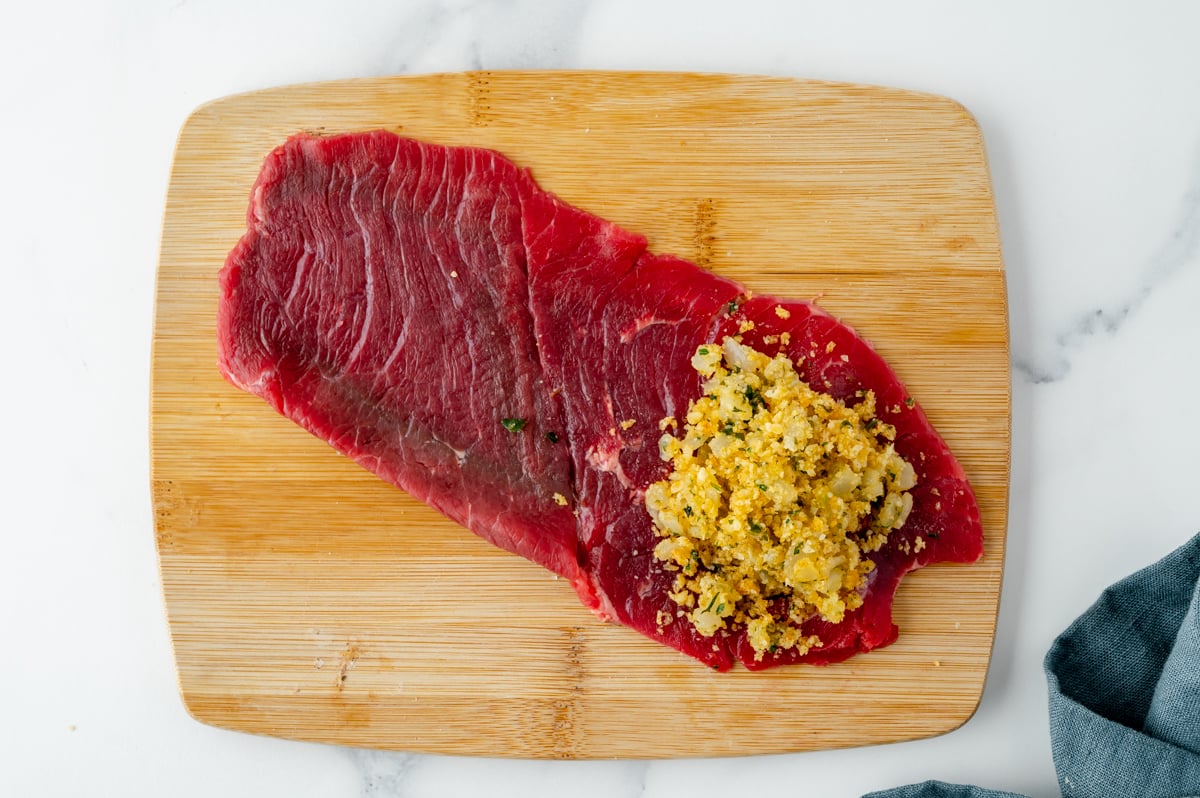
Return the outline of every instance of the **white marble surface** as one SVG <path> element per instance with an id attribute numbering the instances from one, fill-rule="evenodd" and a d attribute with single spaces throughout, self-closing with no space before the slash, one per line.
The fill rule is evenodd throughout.
<path id="1" fill-rule="evenodd" d="M 5 355 L 0 417 L 7 420 L 1 525 L 0 795 L 243 796 L 662 796 L 776 788 L 786 795 L 846 796 L 931 777 L 976 782 L 1040 796 L 1055 795 L 1040 661 L 1051 639 L 1111 581 L 1175 548 L 1197 529 L 1200 360 L 1200 5 L 1187 3 L 1067 4 L 884 4 L 697 2 L 670 6 L 639 2 L 291 2 L 114 0 L 100 4 L 12 4 L 0 25 L 0 149 L 6 161 L 0 208 L 5 277 L 0 306 Z M 372 753 L 252 737 L 202 726 L 187 717 L 178 698 L 158 584 L 148 495 L 147 414 L 149 341 L 160 216 L 175 133 L 194 105 L 233 92 L 298 81 L 481 67 L 643 68 L 751 72 L 879 83 L 948 94 L 967 105 L 982 125 L 992 165 L 1009 277 L 1014 369 L 1014 422 L 1010 543 L 999 633 L 985 696 L 974 720 L 943 738 L 877 748 L 747 759 L 640 762 L 546 763 Z"/>

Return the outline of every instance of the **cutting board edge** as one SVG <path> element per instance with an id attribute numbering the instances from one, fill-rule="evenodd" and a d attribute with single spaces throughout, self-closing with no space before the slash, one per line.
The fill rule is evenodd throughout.
<path id="1" fill-rule="evenodd" d="M 728 72 L 697 70 L 544 69 L 481 69 L 461 71 L 439 71 L 419 73 L 370 76 L 357 76 L 291 83 L 241 91 L 203 101 L 190 111 L 179 128 L 180 134 L 198 118 L 210 114 L 225 105 L 245 102 L 268 96 L 327 89 L 342 85 L 349 87 L 366 87 L 413 80 L 429 80 L 466 81 L 472 78 L 492 76 L 542 78 L 583 78 L 594 77 L 608 79 L 619 76 L 647 79 L 661 77 L 707 80 L 722 83 L 751 80 L 777 84 L 807 85 L 886 94 L 897 97 L 908 97 L 942 105 L 960 114 L 963 121 L 980 130 L 978 120 L 964 104 L 948 96 L 934 92 L 858 81 L 850 81 L 748 72 Z M 180 136 L 176 135 L 176 154 Z"/>
<path id="2" fill-rule="evenodd" d="M 939 95 L 905 89 L 896 89 L 849 82 L 799 79 L 786 77 L 698 72 L 683 73 L 663 71 L 587 71 L 573 72 L 530 70 L 513 70 L 504 72 L 482 71 L 463 73 L 436 73 L 444 77 L 465 79 L 473 75 L 507 74 L 538 75 L 585 75 L 694 76 L 702 78 L 748 78 L 779 82 L 871 89 L 902 95 L 921 97 L 945 103 L 959 110 L 978 135 L 980 148 L 986 158 L 981 129 L 973 116 L 959 102 Z M 179 155 L 179 142 L 191 126 L 201 122 L 202 117 L 233 101 L 250 100 L 260 95 L 343 84 L 367 84 L 431 76 L 421 75 L 395 78 L 355 78 L 307 83 L 244 92 L 212 100 L 197 107 L 189 116 L 180 130 L 173 159 L 170 186 L 174 187 Z M 186 709 L 197 721 L 217 727 L 290 739 L 319 741 L 345 744 L 344 740 L 317 735 L 288 734 L 245 727 L 208 714 L 194 703 L 194 697 L 186 692 L 177 666 L 177 685 Z M 946 719 L 941 730 L 928 729 L 905 736 L 890 736 L 889 741 L 913 740 L 945 734 L 967 723 L 978 709 L 986 682 L 986 675 L 977 682 L 977 691 L 961 718 Z M 380 746 L 393 750 L 463 753 L 523 759 L 562 758 L 555 754 L 528 756 L 490 750 L 467 750 L 451 747 L 416 747 L 385 744 Z M 159 266 L 156 271 L 154 328 L 155 334 L 152 349 L 151 400 L 155 396 L 157 359 L 156 352 L 160 319 L 160 282 L 162 278 L 164 236 L 160 243 Z M 1006 453 L 1005 509 L 1002 527 L 999 531 L 999 556 L 1003 559 L 1006 548 L 1008 528 L 1008 495 L 1011 488 L 1011 443 Z M 994 209 L 994 194 L 989 171 L 986 190 L 993 209 L 990 220 L 997 248 L 995 262 L 1003 283 L 1007 283 L 1002 255 L 999 251 L 998 221 Z M 159 461 L 155 454 L 155 418 L 152 410 L 150 422 L 151 484 L 160 478 Z M 1004 349 L 1007 360 L 1011 344 L 1007 302 L 1007 291 L 1003 289 L 1004 315 Z M 1006 400 L 1009 441 L 1012 427 L 1011 397 L 1012 371 L 1009 367 Z M 780 753 L 789 751 L 827 749 L 832 746 L 819 744 L 810 748 L 787 747 L 746 753 Z M 995 648 L 999 604 L 999 592 L 995 601 L 990 635 L 991 649 Z M 159 524 L 156 512 L 155 527 L 160 581 L 163 577 L 163 552 L 158 540 Z M 589 759 L 608 758 L 611 754 L 599 751 L 582 755 L 572 754 L 570 758 Z M 170 211 L 168 188 L 168 206 L 164 211 L 164 228 Z M 164 608 L 170 625 L 170 611 L 164 594 Z M 1002 562 L 999 568 L 999 580 L 1002 586 L 1004 571 Z M 992 657 L 991 650 L 986 660 L 989 670 Z M 857 744 L 848 743 L 831 747 L 849 747 Z M 719 756 L 736 756 L 738 753 L 723 753 Z M 173 650 L 177 640 L 171 634 Z"/>
<path id="3" fill-rule="evenodd" d="M 942 719 L 939 725 L 932 724 L 909 733 L 892 734 L 865 741 L 850 740 L 833 744 L 822 742 L 811 745 L 763 745 L 760 749 L 744 744 L 739 751 L 698 751 L 691 749 L 659 753 L 646 753 L 646 746 L 638 743 L 614 746 L 593 740 L 581 751 L 574 747 L 531 753 L 522 753 L 511 750 L 496 750 L 487 746 L 457 745 L 438 745 L 426 746 L 387 742 L 357 742 L 344 736 L 297 733 L 239 723 L 222 716 L 208 716 L 180 690 L 180 698 L 189 717 L 206 726 L 226 731 L 268 738 L 345 747 L 363 747 L 402 754 L 427 754 L 501 759 L 511 761 L 537 762 L 554 761 L 658 761 L 726 759 L 754 756 L 768 756 L 851 749 L 918 741 L 941 737 L 961 729 L 978 713 L 984 683 L 980 682 L 980 694 L 959 714 Z"/>

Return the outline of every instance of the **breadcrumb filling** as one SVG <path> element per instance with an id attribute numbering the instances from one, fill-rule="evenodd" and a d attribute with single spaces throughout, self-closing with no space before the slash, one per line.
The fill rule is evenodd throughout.
<path id="1" fill-rule="evenodd" d="M 822 644 L 818 636 L 802 634 L 801 625 L 814 616 L 835 624 L 862 604 L 868 575 L 875 565 L 866 555 L 882 548 L 891 530 L 902 527 L 913 505 L 909 491 L 916 483 L 915 469 L 894 451 L 895 428 L 876 418 L 874 393 L 865 391 L 852 407 L 803 383 L 790 359 L 781 354 L 772 358 L 730 338 L 698 347 L 690 363 L 705 380 L 701 396 L 689 406 L 682 430 L 673 418 L 661 420 L 660 455 L 673 466 L 669 476 L 647 488 L 645 503 L 660 539 L 653 552 L 656 559 L 677 572 L 670 597 L 677 606 L 676 618 L 686 618 L 702 636 L 711 636 L 721 629 L 745 628 L 757 656 L 794 648 L 803 653 Z M 676 619 L 660 612 L 660 626 Z"/>

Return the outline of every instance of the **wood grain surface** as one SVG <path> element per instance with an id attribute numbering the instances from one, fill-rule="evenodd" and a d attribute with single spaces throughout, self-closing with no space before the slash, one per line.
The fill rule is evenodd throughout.
<path id="1" fill-rule="evenodd" d="M 773 78 L 661 73 L 479 72 L 300 85 L 231 97 L 200 107 L 181 130 L 166 204 L 154 331 L 151 426 L 152 488 L 163 588 L 183 699 L 196 719 L 222 727 L 285 737 L 400 750 L 547 758 L 707 756 L 809 750 L 920 738 L 955 729 L 972 715 L 981 696 L 994 635 L 1004 554 L 1009 457 L 1010 389 L 1005 282 L 987 165 L 977 124 L 960 105 L 942 98 L 899 90 Z M 493 147 L 532 171 L 537 181 L 569 202 L 647 236 L 653 250 L 678 254 L 767 294 L 812 299 L 857 329 L 892 365 L 958 455 L 978 495 L 986 534 L 985 556 L 977 565 L 937 565 L 906 577 L 896 598 L 897 644 L 838 665 L 719 673 L 622 627 L 600 623 L 582 607 L 564 580 L 488 544 L 369 474 L 221 378 L 215 364 L 216 273 L 244 228 L 249 192 L 265 154 L 296 131 L 327 133 L 376 128 L 443 144 Z"/>

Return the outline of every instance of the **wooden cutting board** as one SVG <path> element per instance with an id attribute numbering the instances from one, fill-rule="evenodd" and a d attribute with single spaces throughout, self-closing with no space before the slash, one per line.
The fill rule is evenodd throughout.
<path id="1" fill-rule="evenodd" d="M 954 729 L 972 716 L 981 695 L 993 640 L 1004 554 L 1009 457 L 1010 389 L 1005 283 L 989 176 L 978 126 L 960 105 L 942 98 L 894 89 L 773 78 L 661 73 L 477 72 L 292 86 L 217 100 L 196 110 L 180 133 L 166 206 L 157 293 L 151 412 L 152 487 L 163 588 L 183 699 L 194 718 L 217 726 L 283 737 L 413 751 L 552 758 L 707 756 L 809 750 L 925 737 Z M 676 253 L 767 294 L 812 299 L 856 328 L 894 366 L 962 462 L 978 494 L 986 536 L 985 557 L 971 566 L 938 565 L 907 577 L 896 598 L 897 644 L 838 665 L 720 674 L 622 627 L 602 624 L 581 607 L 565 580 L 489 545 L 367 473 L 221 378 L 215 364 L 216 273 L 244 228 L 249 191 L 266 153 L 296 131 L 331 133 L 376 127 L 443 144 L 493 147 L 531 170 L 539 183 L 571 203 L 647 236 L 655 251 Z"/>

